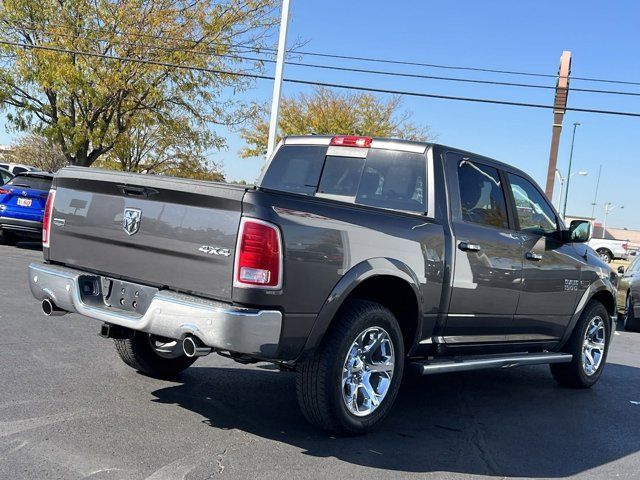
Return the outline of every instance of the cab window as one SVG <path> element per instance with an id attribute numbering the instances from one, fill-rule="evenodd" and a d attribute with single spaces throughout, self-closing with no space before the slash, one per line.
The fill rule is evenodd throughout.
<path id="1" fill-rule="evenodd" d="M 497 169 L 492 167 L 473 162 L 468 159 L 462 159 L 458 165 L 458 176 L 460 195 L 460 200 L 463 220 L 467 222 L 508 229 L 509 225 L 505 197 L 501 180 Z"/>
<path id="2" fill-rule="evenodd" d="M 529 181 L 517 175 L 509 173 L 508 177 L 515 204 L 516 214 L 520 230 L 542 235 L 545 235 L 557 232 L 558 228 L 557 220 L 552 208 L 537 188 Z"/>

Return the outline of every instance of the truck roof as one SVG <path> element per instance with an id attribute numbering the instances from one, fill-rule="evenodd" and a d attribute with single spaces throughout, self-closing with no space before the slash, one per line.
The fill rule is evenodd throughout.
<path id="1" fill-rule="evenodd" d="M 372 139 L 371 148 L 377 148 L 404 151 L 416 153 L 425 153 L 429 146 L 433 146 L 443 150 L 450 151 L 483 159 L 491 163 L 495 164 L 498 168 L 520 172 L 529 177 L 525 172 L 511 165 L 489 157 L 462 149 L 432 142 L 407 140 L 395 138 L 375 137 L 368 137 Z M 282 138 L 283 144 L 288 145 L 325 145 L 329 146 L 331 141 L 336 135 L 293 135 Z"/>

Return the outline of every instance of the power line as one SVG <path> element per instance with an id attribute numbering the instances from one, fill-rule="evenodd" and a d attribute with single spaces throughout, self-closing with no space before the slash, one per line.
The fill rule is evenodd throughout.
<path id="1" fill-rule="evenodd" d="M 369 92 L 429 98 L 511 106 L 515 106 L 544 109 L 554 109 L 553 105 L 508 101 L 503 100 L 456 96 L 397 90 L 342 84 L 306 80 L 290 78 L 284 78 L 283 81 L 290 83 L 319 86 Z M 235 72 L 209 68 L 177 64 L 144 59 L 139 59 L 102 54 L 50 46 L 32 45 L 15 42 L 0 40 L 0 44 L 21 47 L 28 49 L 38 49 L 84 56 L 88 56 L 117 61 L 139 63 L 174 68 L 199 71 L 221 75 L 237 76 L 265 80 L 274 80 L 273 76 L 242 72 Z M 640 117 L 640 113 L 575 107 L 565 107 L 566 111 L 636 117 Z"/>
<path id="2" fill-rule="evenodd" d="M 447 65 L 369 57 L 345 55 L 290 49 L 287 53 L 327 58 L 400 65 L 415 66 L 442 69 L 480 72 L 557 79 L 558 75 L 534 72 L 528 72 L 509 70 L 478 67 L 471 67 L 455 65 Z M 211 41 L 201 42 L 195 39 L 187 39 L 179 37 L 149 34 L 138 32 L 133 34 L 123 33 L 127 35 L 132 35 L 160 40 L 182 41 L 197 44 L 213 45 L 245 49 L 239 53 L 254 53 L 261 54 L 261 51 L 268 52 L 274 56 L 276 49 L 262 46 L 252 47 L 240 44 L 229 44 Z M 570 76 L 571 80 L 640 86 L 640 82 L 589 77 Z M 596 93 L 613 93 L 609 91 L 582 89 L 570 89 L 574 91 L 582 91 Z M 634 92 L 615 92 L 616 94 L 629 95 L 638 95 Z M 93 32 L 93 29 L 86 27 L 79 27 L 84 30 Z M 15 25 L 15 28 L 27 28 L 22 25 Z M 542 88 L 556 88 L 547 86 L 538 86 Z M 68 28 L 63 25 L 58 26 L 62 28 Z"/>
<path id="3" fill-rule="evenodd" d="M 287 65 L 348 72 L 398 77 L 435 80 L 488 85 L 551 90 L 556 90 L 554 86 L 508 82 L 454 77 L 447 77 L 401 72 L 393 72 L 378 70 L 315 64 L 293 61 L 286 61 Z M 216 53 L 208 50 L 204 51 L 191 49 L 185 49 L 140 43 L 129 42 L 117 39 L 94 38 L 90 40 L 114 44 L 161 50 L 169 52 L 178 52 L 187 53 L 256 62 L 270 63 L 275 64 L 275 60 L 231 54 Z M 633 92 L 609 90 L 578 88 L 569 88 L 569 91 L 574 92 L 634 96 L 640 97 L 640 92 Z M 29 27 L 20 27 L 30 31 L 69 38 L 77 38 L 73 35 Z"/>

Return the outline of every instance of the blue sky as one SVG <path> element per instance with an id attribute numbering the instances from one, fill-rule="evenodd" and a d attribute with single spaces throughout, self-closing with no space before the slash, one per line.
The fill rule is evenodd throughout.
<path id="1" fill-rule="evenodd" d="M 397 2 L 381 1 L 291 0 L 290 42 L 298 38 L 308 41 L 305 50 L 347 55 L 379 57 L 420 62 L 556 74 L 561 51 L 570 50 L 573 54 L 572 75 L 578 76 L 640 81 L 640 57 L 637 50 L 640 2 L 553 1 L 461 1 L 453 2 L 411 1 Z M 610 214 L 608 222 L 612 226 L 640 229 L 640 211 L 637 192 L 640 175 L 640 118 L 568 112 L 565 117 L 558 164 L 566 175 L 573 122 L 579 122 L 574 151 L 574 171 L 587 170 L 589 176 L 572 178 L 567 214 L 590 216 L 599 164 L 603 164 L 596 217 L 602 221 L 602 204 L 607 201 L 626 206 Z M 466 149 L 513 164 L 529 173 L 543 186 L 546 176 L 553 113 L 545 110 L 405 97 L 403 107 L 413 112 L 416 123 L 429 125 L 438 142 Z M 286 65 L 286 77 L 423 92 L 549 104 L 553 101 L 552 91 L 418 79 L 398 78 L 303 68 Z M 307 62 L 438 75 L 553 85 L 555 80 L 550 79 L 440 70 L 405 66 L 382 65 L 306 57 Z M 223 163 L 227 178 L 253 181 L 258 175 L 263 159 L 240 159 L 237 153 L 243 145 L 237 133 L 222 131 L 228 137 L 229 149 L 212 155 L 214 159 Z M 640 97 L 571 92 L 568 106 L 640 112 Z M 268 81 L 258 81 L 254 88 L 244 94 L 247 100 L 270 102 L 272 84 Z M 640 93 L 640 86 L 589 83 L 575 80 L 572 87 L 633 91 Z M 284 83 L 283 94 L 289 96 L 307 88 Z M 0 143 L 9 143 L 14 136 L 1 131 Z M 267 70 L 270 74 L 274 66 L 267 64 Z"/>

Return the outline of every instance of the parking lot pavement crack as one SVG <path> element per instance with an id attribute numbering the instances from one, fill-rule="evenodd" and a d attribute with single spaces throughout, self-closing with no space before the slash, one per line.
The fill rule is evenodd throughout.
<path id="1" fill-rule="evenodd" d="M 473 410 L 473 404 L 467 389 L 464 378 L 461 378 L 459 392 L 463 407 L 468 414 L 470 419 L 472 428 L 471 437 L 471 442 L 476 449 L 480 458 L 491 474 L 495 476 L 499 475 L 500 469 L 491 453 L 487 443 L 484 431 L 484 424 L 479 422 Z"/>

